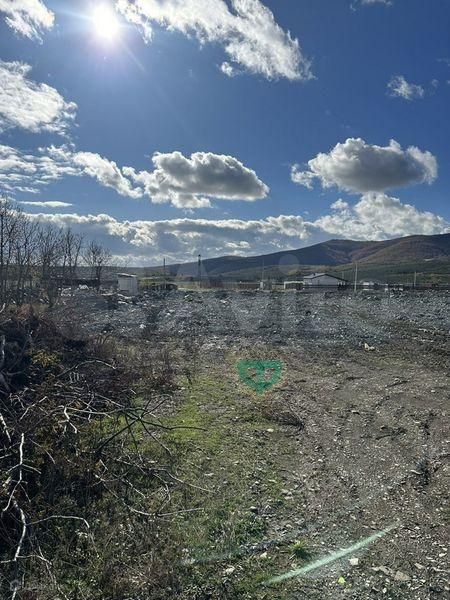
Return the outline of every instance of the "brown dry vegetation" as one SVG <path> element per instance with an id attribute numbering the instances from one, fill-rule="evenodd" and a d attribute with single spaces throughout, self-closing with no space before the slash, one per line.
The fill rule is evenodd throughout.
<path id="1" fill-rule="evenodd" d="M 0 597 L 54 598 L 59 597 L 120 598 L 124 563 L 128 560 L 131 574 L 133 558 L 151 545 L 152 535 L 158 535 L 157 528 L 147 527 L 145 540 L 141 540 L 139 521 L 153 519 L 163 505 L 170 470 L 155 460 L 157 452 L 151 452 L 141 440 L 143 436 L 156 439 L 154 431 L 166 429 L 152 412 L 172 394 L 174 387 L 166 359 L 146 364 L 129 349 L 107 337 L 75 338 L 57 328 L 48 317 L 38 316 L 31 310 L 2 313 L 0 325 L 0 444 L 1 448 L 0 513 L 0 555 L 2 573 Z"/>

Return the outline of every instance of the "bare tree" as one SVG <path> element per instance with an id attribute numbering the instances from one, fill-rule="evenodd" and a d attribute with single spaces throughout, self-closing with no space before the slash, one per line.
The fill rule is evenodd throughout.
<path id="1" fill-rule="evenodd" d="M 19 226 L 19 213 L 12 205 L 6 195 L 2 195 L 0 202 L 0 297 L 2 302 L 8 302 L 10 293 L 9 284 L 10 272 L 14 265 L 14 253 L 15 243 L 17 239 Z"/>
<path id="2" fill-rule="evenodd" d="M 25 300 L 27 292 L 31 293 L 33 286 L 33 275 L 34 271 L 36 254 L 38 244 L 39 224 L 28 220 L 23 213 L 19 213 L 18 222 L 19 220 L 18 234 L 14 241 L 15 246 L 14 250 L 15 270 L 15 274 L 14 278 L 15 286 L 10 289 L 14 294 L 14 300 L 17 305 L 23 304 Z"/>
<path id="3" fill-rule="evenodd" d="M 64 231 L 50 226 L 40 229 L 38 233 L 37 254 L 37 262 L 41 285 L 46 294 L 50 306 L 53 306 L 58 298 L 62 283 L 61 270 L 62 257 L 64 256 Z"/>
<path id="4" fill-rule="evenodd" d="M 73 232 L 71 228 L 59 229 L 51 225 L 41 225 L 13 204 L 5 194 L 0 194 L 0 305 L 9 303 L 22 304 L 33 292 L 34 284 L 38 283 L 41 290 L 47 298 L 50 306 L 54 305 L 60 294 L 63 285 L 68 284 L 72 287 L 77 275 L 77 269 L 81 256 L 91 269 L 92 276 L 99 288 L 103 269 L 107 264 L 111 256 L 109 250 L 93 240 L 83 253 L 83 236 Z"/>
<path id="5" fill-rule="evenodd" d="M 111 252 L 102 245 L 92 240 L 87 247 L 83 255 L 84 261 L 91 269 L 91 275 L 94 280 L 95 278 L 97 290 L 100 287 L 101 275 L 104 268 L 109 262 L 111 258 Z"/>
<path id="6" fill-rule="evenodd" d="M 32 275 L 36 252 L 36 246 L 38 235 L 39 225 L 31 221 L 21 210 L 11 203 L 3 194 L 0 198 L 0 302 L 21 304 L 24 300 L 26 288 L 32 286 Z"/>
<path id="7" fill-rule="evenodd" d="M 63 250 L 62 267 L 62 275 L 65 281 L 72 287 L 77 274 L 77 269 L 82 248 L 83 242 L 83 236 L 80 234 L 75 234 L 70 227 L 63 232 L 62 241 Z"/>

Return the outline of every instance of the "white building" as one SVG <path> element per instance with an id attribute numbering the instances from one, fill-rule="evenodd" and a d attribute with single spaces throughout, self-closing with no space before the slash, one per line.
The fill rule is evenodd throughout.
<path id="1" fill-rule="evenodd" d="M 132 295 L 138 295 L 138 279 L 136 275 L 121 273 L 117 274 L 118 282 L 118 291 L 122 293 L 126 293 Z"/>
<path id="2" fill-rule="evenodd" d="M 313 273 L 313 274 L 303 277 L 303 282 L 304 286 L 331 287 L 342 287 L 347 285 L 347 281 L 339 277 L 325 273 Z"/>

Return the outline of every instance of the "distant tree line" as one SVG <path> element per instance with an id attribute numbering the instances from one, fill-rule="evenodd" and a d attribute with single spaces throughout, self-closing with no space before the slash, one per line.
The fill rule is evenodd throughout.
<path id="1" fill-rule="evenodd" d="M 3 194 L 0 198 L 0 305 L 12 303 L 20 305 L 38 294 L 46 299 L 50 305 L 54 305 L 60 294 L 63 285 L 73 285 L 77 278 L 77 268 L 83 264 L 90 268 L 92 279 L 99 288 L 102 272 L 112 256 L 107 248 L 95 241 L 86 244 L 83 236 L 73 232 L 71 228 L 61 228 L 51 225 L 44 225 L 32 220 Z"/>

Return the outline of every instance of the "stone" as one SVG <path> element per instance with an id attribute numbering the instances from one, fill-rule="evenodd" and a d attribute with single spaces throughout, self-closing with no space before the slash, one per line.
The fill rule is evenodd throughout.
<path id="1" fill-rule="evenodd" d="M 394 578 L 396 581 L 405 582 L 410 581 L 411 578 L 406 574 L 402 572 L 398 571 L 395 574 Z"/>

